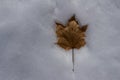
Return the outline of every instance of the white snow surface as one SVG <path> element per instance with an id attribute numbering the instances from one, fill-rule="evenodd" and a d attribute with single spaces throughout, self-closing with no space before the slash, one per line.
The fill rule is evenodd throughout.
<path id="1" fill-rule="evenodd" d="M 0 80 L 120 80 L 120 0 L 0 0 Z M 72 72 L 72 66 L 71 51 L 66 51 L 55 45 L 56 40 L 55 29 L 55 21 L 57 20 L 64 24 L 68 21 L 67 20 L 75 13 L 77 18 L 82 25 L 88 24 L 89 26 L 86 35 L 87 35 L 86 40 L 87 44 L 79 50 L 75 50 L 75 73 Z"/>

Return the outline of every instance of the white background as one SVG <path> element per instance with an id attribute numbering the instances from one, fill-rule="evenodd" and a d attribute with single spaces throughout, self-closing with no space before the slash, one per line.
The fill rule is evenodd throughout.
<path id="1" fill-rule="evenodd" d="M 120 80 L 120 0 L 0 0 L 0 80 L 74 80 L 72 79 L 79 80 Z M 79 50 L 75 50 L 75 74 L 72 71 L 71 51 L 65 51 L 56 45 L 55 46 L 56 39 L 55 30 L 55 26 L 54 22 L 57 20 L 64 24 L 68 21 L 67 20 L 75 13 L 77 18 L 81 23 L 83 25 L 88 24 L 89 26 L 86 35 L 87 35 L 86 40 L 87 44 Z"/>

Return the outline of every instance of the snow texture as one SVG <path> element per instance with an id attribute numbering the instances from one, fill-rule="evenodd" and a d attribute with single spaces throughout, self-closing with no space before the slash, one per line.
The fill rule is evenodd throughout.
<path id="1" fill-rule="evenodd" d="M 120 0 L 0 0 L 0 80 L 74 80 L 120 80 Z M 87 24 L 89 25 L 86 35 L 87 35 L 86 39 L 87 45 L 79 50 L 75 50 L 75 73 L 72 72 L 72 66 L 71 51 L 65 51 L 54 44 L 56 42 L 55 27 L 54 22 L 57 20 L 65 24 L 66 22 L 73 14 L 76 14 L 77 19 L 81 22 L 82 25 Z"/>

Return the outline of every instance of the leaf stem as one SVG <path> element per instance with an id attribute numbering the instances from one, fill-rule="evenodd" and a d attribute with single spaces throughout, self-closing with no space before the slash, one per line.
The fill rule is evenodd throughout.
<path id="1" fill-rule="evenodd" d="M 74 48 L 72 48 L 72 59 L 73 67 L 72 71 L 74 72 Z"/>

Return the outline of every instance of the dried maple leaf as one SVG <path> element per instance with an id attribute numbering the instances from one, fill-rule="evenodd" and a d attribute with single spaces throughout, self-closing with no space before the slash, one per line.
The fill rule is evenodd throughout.
<path id="1" fill-rule="evenodd" d="M 56 44 L 63 48 L 63 49 L 68 50 L 72 49 L 72 56 L 73 68 L 73 72 L 74 70 L 74 49 L 79 49 L 85 45 L 86 44 L 85 39 L 86 35 L 85 37 L 85 33 L 87 29 L 87 25 L 81 26 L 80 26 L 78 22 L 75 18 L 75 15 L 73 15 L 68 21 L 66 25 L 64 26 L 63 24 L 59 23 L 56 22 L 56 32 L 57 38 L 58 40 Z"/>

